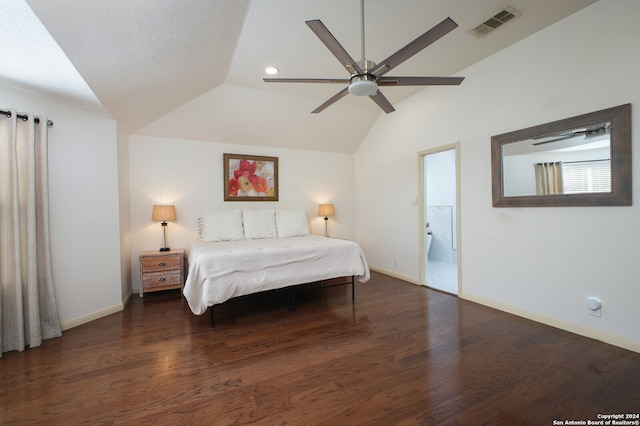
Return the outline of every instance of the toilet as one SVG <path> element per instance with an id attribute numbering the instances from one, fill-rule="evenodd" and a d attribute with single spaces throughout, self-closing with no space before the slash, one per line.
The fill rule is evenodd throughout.
<path id="1" fill-rule="evenodd" d="M 433 237 L 432 231 L 427 222 L 426 229 L 426 234 L 427 232 L 426 241 L 426 256 L 428 260 L 428 256 Z"/>

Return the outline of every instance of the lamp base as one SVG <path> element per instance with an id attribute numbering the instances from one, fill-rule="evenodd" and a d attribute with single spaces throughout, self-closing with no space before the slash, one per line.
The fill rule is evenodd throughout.
<path id="1" fill-rule="evenodd" d="M 162 242 L 162 246 L 159 251 L 161 252 L 170 251 L 170 248 L 168 247 L 167 246 L 166 231 L 167 223 L 166 221 L 163 221 L 161 225 L 162 225 L 163 235 Z"/>

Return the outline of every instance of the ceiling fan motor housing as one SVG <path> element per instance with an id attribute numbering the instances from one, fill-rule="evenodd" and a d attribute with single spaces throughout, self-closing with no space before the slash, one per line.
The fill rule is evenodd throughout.
<path id="1" fill-rule="evenodd" d="M 369 74 L 365 74 L 361 75 L 356 75 L 351 78 L 348 88 L 348 92 L 356 96 L 370 96 L 375 94 L 378 90 L 377 78 Z"/>

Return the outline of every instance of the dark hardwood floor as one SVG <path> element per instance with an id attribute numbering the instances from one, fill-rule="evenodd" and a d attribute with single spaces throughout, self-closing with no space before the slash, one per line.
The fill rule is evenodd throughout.
<path id="1" fill-rule="evenodd" d="M 0 424 L 154 424 L 421 425 L 442 424 L 465 425 L 552 425 L 554 420 L 598 420 L 598 414 L 640 413 L 640 355 L 372 272 L 371 282 L 356 285 L 356 301 L 352 305 L 350 286 L 311 290 L 297 294 L 298 310 L 288 313 L 286 293 L 278 293 L 226 303 L 216 309 L 216 329 L 210 329 L 208 315 L 194 316 L 178 292 L 147 294 L 143 301 L 134 295 L 124 311 L 66 331 L 61 338 L 45 341 L 41 347 L 6 353 L 0 360 Z"/>

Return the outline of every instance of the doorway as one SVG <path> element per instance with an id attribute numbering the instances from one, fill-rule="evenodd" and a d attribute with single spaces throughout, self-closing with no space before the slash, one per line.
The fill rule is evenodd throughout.
<path id="1" fill-rule="evenodd" d="M 452 294 L 458 295 L 460 291 L 460 257 L 459 248 L 460 234 L 459 226 L 460 222 L 459 201 L 459 144 L 457 143 L 418 153 L 420 182 L 419 186 L 420 226 L 419 234 L 420 268 L 421 283 L 431 288 Z"/>

